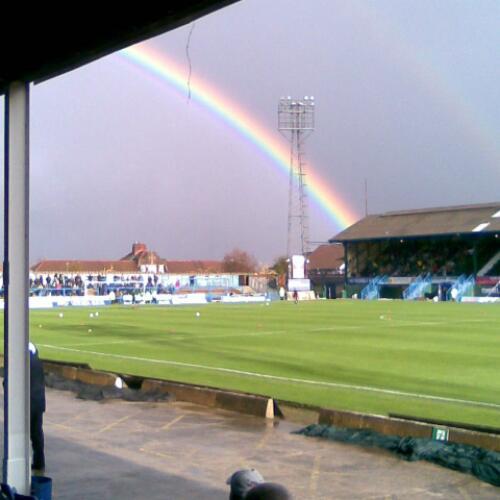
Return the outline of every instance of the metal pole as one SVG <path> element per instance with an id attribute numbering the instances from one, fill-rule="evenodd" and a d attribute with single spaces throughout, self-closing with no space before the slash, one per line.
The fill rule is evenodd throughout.
<path id="1" fill-rule="evenodd" d="M 294 154 L 295 156 L 294 145 L 295 143 L 293 137 L 294 132 L 292 132 L 292 138 L 290 146 L 290 158 L 289 181 L 289 189 L 288 212 L 287 241 L 287 247 L 286 254 L 287 258 L 290 258 L 292 254 L 292 243 L 293 237 L 292 233 L 293 227 L 293 209 L 294 205 L 293 200 L 293 195 L 294 189 L 293 185 L 294 181 L 293 179 L 294 175 Z"/>
<path id="2" fill-rule="evenodd" d="M 29 418 L 30 410 L 29 387 L 29 353 L 28 349 L 29 333 L 28 289 L 29 277 L 29 84 L 24 82 L 14 82 L 9 85 L 5 101 L 5 145 L 4 250 L 4 280 L 5 302 L 4 328 L 5 380 L 4 403 L 4 440 L 3 481 L 16 489 L 17 493 L 24 495 L 30 495 L 30 449 Z"/>

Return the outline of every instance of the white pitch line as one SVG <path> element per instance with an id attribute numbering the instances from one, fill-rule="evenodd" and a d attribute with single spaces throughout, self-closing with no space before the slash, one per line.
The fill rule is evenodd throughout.
<path id="1" fill-rule="evenodd" d="M 254 336 L 270 335 L 279 334 L 294 333 L 286 330 L 273 330 L 271 331 L 256 331 L 226 334 L 201 335 L 179 334 L 173 334 L 171 338 L 177 340 L 184 339 L 188 340 L 195 339 L 202 339 L 206 338 L 210 339 L 215 338 L 224 338 Z M 343 330 L 360 329 L 362 326 L 334 326 L 330 327 L 325 327 L 301 330 L 301 333 L 308 332 Z"/>
<path id="2" fill-rule="evenodd" d="M 361 326 L 348 325 L 346 326 L 340 326 L 322 327 L 307 329 L 306 329 L 302 331 L 310 332 L 329 331 L 342 330 L 361 329 Z"/>
<path id="3" fill-rule="evenodd" d="M 266 335 L 281 334 L 288 333 L 284 330 L 274 330 L 272 331 L 266 331 L 248 332 L 229 334 L 200 335 L 195 335 L 183 334 L 183 339 L 192 340 L 190 339 L 215 338 L 238 337 L 253 336 Z"/>
<path id="4" fill-rule="evenodd" d="M 103 341 L 99 342 L 81 343 L 75 343 L 69 344 L 63 347 L 76 347 L 85 346 L 85 347 L 89 346 L 102 345 L 117 345 L 121 344 L 136 343 L 140 341 L 138 340 L 125 340 L 121 341 Z"/>
<path id="5" fill-rule="evenodd" d="M 451 398 L 386 389 L 377 388 L 366 386 L 355 385 L 287 377 L 257 373 L 219 367 L 214 367 L 190 363 L 186 363 L 167 360 L 160 360 L 148 358 L 90 351 L 44 344 L 37 344 L 50 349 L 59 350 L 89 354 L 105 357 L 145 362 L 205 370 L 221 372 L 280 381 L 322 386 L 373 392 L 386 394 L 454 403 L 458 403 L 500 409 L 500 404 Z"/>
<path id="6" fill-rule="evenodd" d="M 410 326 L 429 326 L 444 325 L 448 323 L 442 322 L 437 322 L 439 321 L 434 322 L 426 321 L 405 321 L 388 319 L 387 321 L 389 322 L 390 326 L 396 328 Z"/>
<path id="7" fill-rule="evenodd" d="M 459 324 L 466 323 L 483 322 L 494 323 L 494 319 L 492 318 L 466 318 L 464 319 L 457 320 L 455 321 L 450 321 L 450 322 Z"/>
<path id="8" fill-rule="evenodd" d="M 274 330 L 272 331 L 257 331 L 228 334 L 200 335 L 193 335 L 185 334 L 184 338 L 188 339 L 207 338 L 241 337 L 249 336 L 270 335 L 278 334 L 297 333 L 289 330 Z M 334 331 L 360 329 L 363 328 L 360 326 L 347 325 L 349 326 L 338 326 L 322 327 L 310 329 L 304 329 L 300 331 L 300 333 L 309 332 Z"/>
<path id="9" fill-rule="evenodd" d="M 387 320 L 391 322 L 392 326 L 396 327 L 413 326 L 427 326 L 446 325 L 459 324 L 474 323 L 478 322 L 485 323 L 483 322 L 493 323 L 493 321 L 489 319 L 477 319 L 473 318 L 454 321 L 411 321 L 395 319 L 389 320 L 387 317 Z"/>

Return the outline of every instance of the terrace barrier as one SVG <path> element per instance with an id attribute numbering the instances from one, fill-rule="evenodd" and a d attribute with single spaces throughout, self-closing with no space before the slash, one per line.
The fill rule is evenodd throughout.
<path id="1" fill-rule="evenodd" d="M 415 300 L 424 297 L 426 293 L 430 292 L 432 283 L 432 278 L 429 273 L 422 276 L 418 276 L 403 292 L 403 298 L 406 300 Z"/>
<path id="2" fill-rule="evenodd" d="M 457 422 L 442 422 L 420 421 L 416 418 L 407 416 L 401 417 L 367 414 L 342 410 L 328 409 L 297 403 L 269 398 L 265 396 L 157 379 L 150 379 L 109 372 L 92 370 L 88 365 L 72 365 L 57 361 L 43 360 L 46 374 L 54 373 L 67 379 L 99 387 L 114 387 L 118 378 L 131 381 L 130 387 L 139 387 L 139 391 L 146 393 L 155 392 L 171 394 L 176 400 L 267 418 L 282 418 L 296 423 L 307 424 L 333 425 L 353 429 L 372 429 L 382 434 L 417 437 L 434 437 L 436 429 L 447 429 L 447 441 L 471 445 L 495 451 L 500 451 L 500 429 L 486 428 L 476 428 L 472 426 L 461 427 Z M 3 355 L 0 355 L 0 366 L 3 366 Z"/>
<path id="3" fill-rule="evenodd" d="M 68 364 L 44 360 L 45 373 L 55 373 L 62 377 L 95 386 L 108 387 L 114 386 L 117 378 L 121 378 L 140 391 L 146 393 L 155 392 L 171 394 L 176 400 L 267 418 L 280 418 L 302 424 L 316 423 L 326 425 L 332 425 L 354 429 L 372 429 L 383 434 L 418 437 L 432 437 L 436 428 L 448 430 L 448 441 L 477 446 L 495 451 L 500 451 L 500 429 L 486 428 L 476 428 L 472 426 L 461 427 L 457 422 L 426 422 L 410 417 L 390 416 L 367 414 L 342 410 L 328 409 L 281 400 L 277 400 L 264 396 L 203 386 L 156 379 L 151 379 L 93 370 L 87 366 Z M 3 356 L 0 354 L 0 366 L 3 366 Z"/>
<path id="4" fill-rule="evenodd" d="M 464 297 L 469 297 L 474 295 L 475 277 L 471 275 L 467 277 L 466 275 L 460 275 L 456 280 L 449 289 L 447 293 L 447 300 L 453 300 L 457 302 L 461 302 Z"/>
<path id="5" fill-rule="evenodd" d="M 378 300 L 380 297 L 380 286 L 387 282 L 388 276 L 384 275 L 382 276 L 377 276 L 371 280 L 369 282 L 360 292 L 360 298 L 364 300 Z"/>

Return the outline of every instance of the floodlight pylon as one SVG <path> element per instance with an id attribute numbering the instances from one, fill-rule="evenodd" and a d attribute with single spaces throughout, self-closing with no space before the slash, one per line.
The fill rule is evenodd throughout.
<path id="1" fill-rule="evenodd" d="M 314 129 L 314 118 L 315 102 L 314 97 L 307 96 L 300 100 L 284 97 L 280 99 L 278 107 L 278 129 L 290 142 L 289 196 L 288 203 L 287 248 L 287 257 L 295 254 L 306 255 L 309 251 L 309 230 L 306 176 L 306 165 L 304 149 L 304 142 Z"/>

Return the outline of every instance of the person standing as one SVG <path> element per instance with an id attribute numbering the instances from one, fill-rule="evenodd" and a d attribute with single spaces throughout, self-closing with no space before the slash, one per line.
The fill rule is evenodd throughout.
<path id="1" fill-rule="evenodd" d="M 32 469 L 40 472 L 44 472 L 45 466 L 44 442 L 43 423 L 43 414 L 46 410 L 45 387 L 45 380 L 42 362 L 39 357 L 38 351 L 34 344 L 29 342 L 30 364 L 30 434 L 33 451 Z"/>

